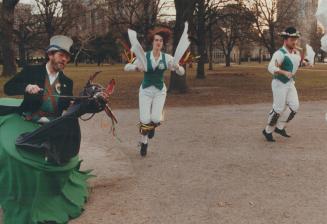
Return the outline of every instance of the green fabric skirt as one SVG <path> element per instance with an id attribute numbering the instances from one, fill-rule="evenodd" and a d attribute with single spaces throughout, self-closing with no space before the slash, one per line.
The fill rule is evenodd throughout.
<path id="1" fill-rule="evenodd" d="M 59 224 L 66 223 L 71 219 L 78 217 L 82 213 L 84 205 L 88 195 L 87 179 L 91 176 L 88 172 L 79 171 L 81 162 L 77 156 L 72 158 L 70 162 L 63 166 L 59 166 L 48 163 L 42 154 L 33 152 L 21 150 L 15 146 L 15 140 L 20 134 L 38 129 L 39 125 L 25 120 L 17 114 L 8 114 L 10 115 L 0 116 L 0 205 L 3 210 L 3 218 L 4 224 L 36 224 L 49 222 Z M 11 105 L 20 104 L 21 100 L 9 99 L 0 99 L 0 105 Z"/>

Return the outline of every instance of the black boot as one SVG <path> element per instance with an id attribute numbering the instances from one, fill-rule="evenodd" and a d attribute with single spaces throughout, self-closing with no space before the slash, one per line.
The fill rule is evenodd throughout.
<path id="1" fill-rule="evenodd" d="M 147 153 L 148 144 L 142 143 L 141 142 L 141 146 L 140 153 L 142 157 L 145 157 Z"/>
<path id="2" fill-rule="evenodd" d="M 287 134 L 285 129 L 280 129 L 276 127 L 274 131 L 282 136 L 287 138 L 291 137 L 291 136 Z"/>
<path id="3" fill-rule="evenodd" d="M 273 138 L 272 133 L 267 133 L 264 129 L 262 132 L 265 137 L 267 141 L 271 142 L 275 142 L 275 140 Z"/>
<path id="4" fill-rule="evenodd" d="M 153 129 L 149 131 L 148 134 L 148 138 L 151 139 L 154 137 L 155 133 L 155 129 Z"/>

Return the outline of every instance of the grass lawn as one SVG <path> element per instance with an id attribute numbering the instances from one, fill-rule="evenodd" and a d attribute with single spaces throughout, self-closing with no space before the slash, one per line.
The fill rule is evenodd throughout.
<path id="1" fill-rule="evenodd" d="M 191 69 L 187 69 L 187 81 L 189 89 L 186 94 L 169 94 L 167 100 L 167 106 L 184 106 L 207 105 L 234 104 L 244 104 L 266 102 L 271 102 L 272 98 L 271 89 L 271 76 L 267 71 L 267 64 L 249 63 L 245 63 L 241 65 L 234 65 L 228 68 L 222 65 L 215 65 L 213 71 L 206 71 L 206 79 L 202 80 L 195 79 L 196 68 Z M 91 74 L 96 71 L 101 70 L 102 72 L 95 81 L 105 85 L 110 79 L 115 78 L 117 85 L 115 92 L 112 98 L 112 104 L 113 108 L 130 108 L 137 107 L 138 103 L 138 91 L 142 78 L 143 74 L 134 72 L 128 73 L 123 71 L 123 65 L 106 65 L 99 67 L 92 65 L 80 65 L 77 67 L 70 65 L 65 69 L 65 73 L 74 80 L 74 93 L 77 94 L 82 88 Z M 298 72 L 296 85 L 298 89 L 300 100 L 304 101 L 319 100 L 327 100 L 327 65 L 323 64 L 319 64 L 312 68 L 303 68 Z M 0 96 L 4 96 L 2 87 L 7 78 L 0 78 Z M 169 71 L 165 76 L 167 87 L 169 84 Z"/>

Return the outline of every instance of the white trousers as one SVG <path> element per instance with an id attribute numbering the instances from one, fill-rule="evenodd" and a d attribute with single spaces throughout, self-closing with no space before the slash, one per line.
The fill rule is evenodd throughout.
<path id="1" fill-rule="evenodd" d="M 285 110 L 287 106 L 292 110 L 295 112 L 297 112 L 299 108 L 299 103 L 298 94 L 296 88 L 294 84 L 294 81 L 289 81 L 289 82 L 285 84 L 280 81 L 276 79 L 273 79 L 272 83 L 273 101 L 273 108 L 276 113 L 282 114 Z"/>
<path id="2" fill-rule="evenodd" d="M 286 84 L 276 79 L 273 79 L 272 83 L 273 101 L 273 110 L 280 115 L 276 126 L 280 129 L 284 128 L 291 112 L 297 112 L 299 108 L 299 103 L 298 94 L 296 88 L 294 84 L 295 83 L 294 81 L 290 81 Z M 266 132 L 270 133 L 274 131 L 275 126 L 273 127 L 268 125 L 266 128 Z M 273 114 L 274 113 L 270 113 L 270 115 L 268 119 L 268 123 L 269 123 Z"/>
<path id="3" fill-rule="evenodd" d="M 153 86 L 148 87 L 144 89 L 143 89 L 141 85 L 139 92 L 139 108 L 140 122 L 144 124 L 148 124 L 152 122 L 154 123 L 158 123 L 162 120 L 162 116 L 163 108 L 165 103 L 167 92 L 166 86 L 164 86 L 162 90 L 160 90 Z"/>

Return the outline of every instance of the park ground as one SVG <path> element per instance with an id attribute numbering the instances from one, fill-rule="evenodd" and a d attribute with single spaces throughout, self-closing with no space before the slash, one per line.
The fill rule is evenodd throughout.
<path id="1" fill-rule="evenodd" d="M 248 104 L 270 102 L 271 100 L 271 75 L 266 71 L 267 64 L 249 63 L 245 63 L 241 65 L 233 65 L 227 69 L 224 65 L 215 65 L 213 71 L 206 70 L 206 79 L 200 80 L 195 78 L 196 68 L 191 69 L 187 69 L 187 82 L 189 89 L 186 94 L 169 94 L 166 103 L 168 107 L 175 107 L 196 106 Z M 74 80 L 74 91 L 77 96 L 91 74 L 97 71 L 103 71 L 98 76 L 97 81 L 104 85 L 113 78 L 117 81 L 117 86 L 112 101 L 113 108 L 137 108 L 138 104 L 138 91 L 142 78 L 142 74 L 134 72 L 127 73 L 123 71 L 123 65 L 106 65 L 98 67 L 94 65 L 81 65 L 77 67 L 71 65 L 66 68 L 65 73 Z M 307 101 L 327 100 L 327 65 L 319 64 L 312 68 L 303 68 L 298 72 L 297 87 L 300 93 L 300 101 Z M 167 72 L 165 77 L 167 86 L 169 86 L 169 80 L 170 74 Z M 2 87 L 4 82 L 9 78 L 0 78 L 0 86 Z M 3 96 L 3 89 L 0 87 L 0 96 Z"/>
<path id="2" fill-rule="evenodd" d="M 327 155 L 325 147 L 327 143 L 325 114 L 327 110 L 327 65 L 318 65 L 313 68 L 302 69 L 298 74 L 297 85 L 301 102 L 300 111 L 294 121 L 289 125 L 288 132 L 293 136 L 289 139 L 276 136 L 277 143 L 271 143 L 264 141 L 261 131 L 265 125 L 267 113 L 271 108 L 271 79 L 264 64 L 242 64 L 227 68 L 217 64 L 212 72 L 208 70 L 206 80 L 195 80 L 195 70 L 188 70 L 188 79 L 189 91 L 185 94 L 172 94 L 168 96 L 164 123 L 158 130 L 155 137 L 149 144 L 149 152 L 146 158 L 140 158 L 137 148 L 138 139 L 137 124 L 138 119 L 137 102 L 137 92 L 142 76 L 136 73 L 124 73 L 120 65 L 96 67 L 91 66 L 67 67 L 67 73 L 76 82 L 75 93 L 82 87 L 90 74 L 99 69 L 103 71 L 97 80 L 104 84 L 113 77 L 117 80 L 117 87 L 111 104 L 119 120 L 117 131 L 119 140 L 111 136 L 109 121 L 103 113 L 97 114 L 92 121 L 81 123 L 83 137 L 81 151 L 84 169 L 92 168 L 97 176 L 90 180 L 90 197 L 82 216 L 70 223 L 77 224 L 174 224 L 316 224 L 327 223 Z"/>

